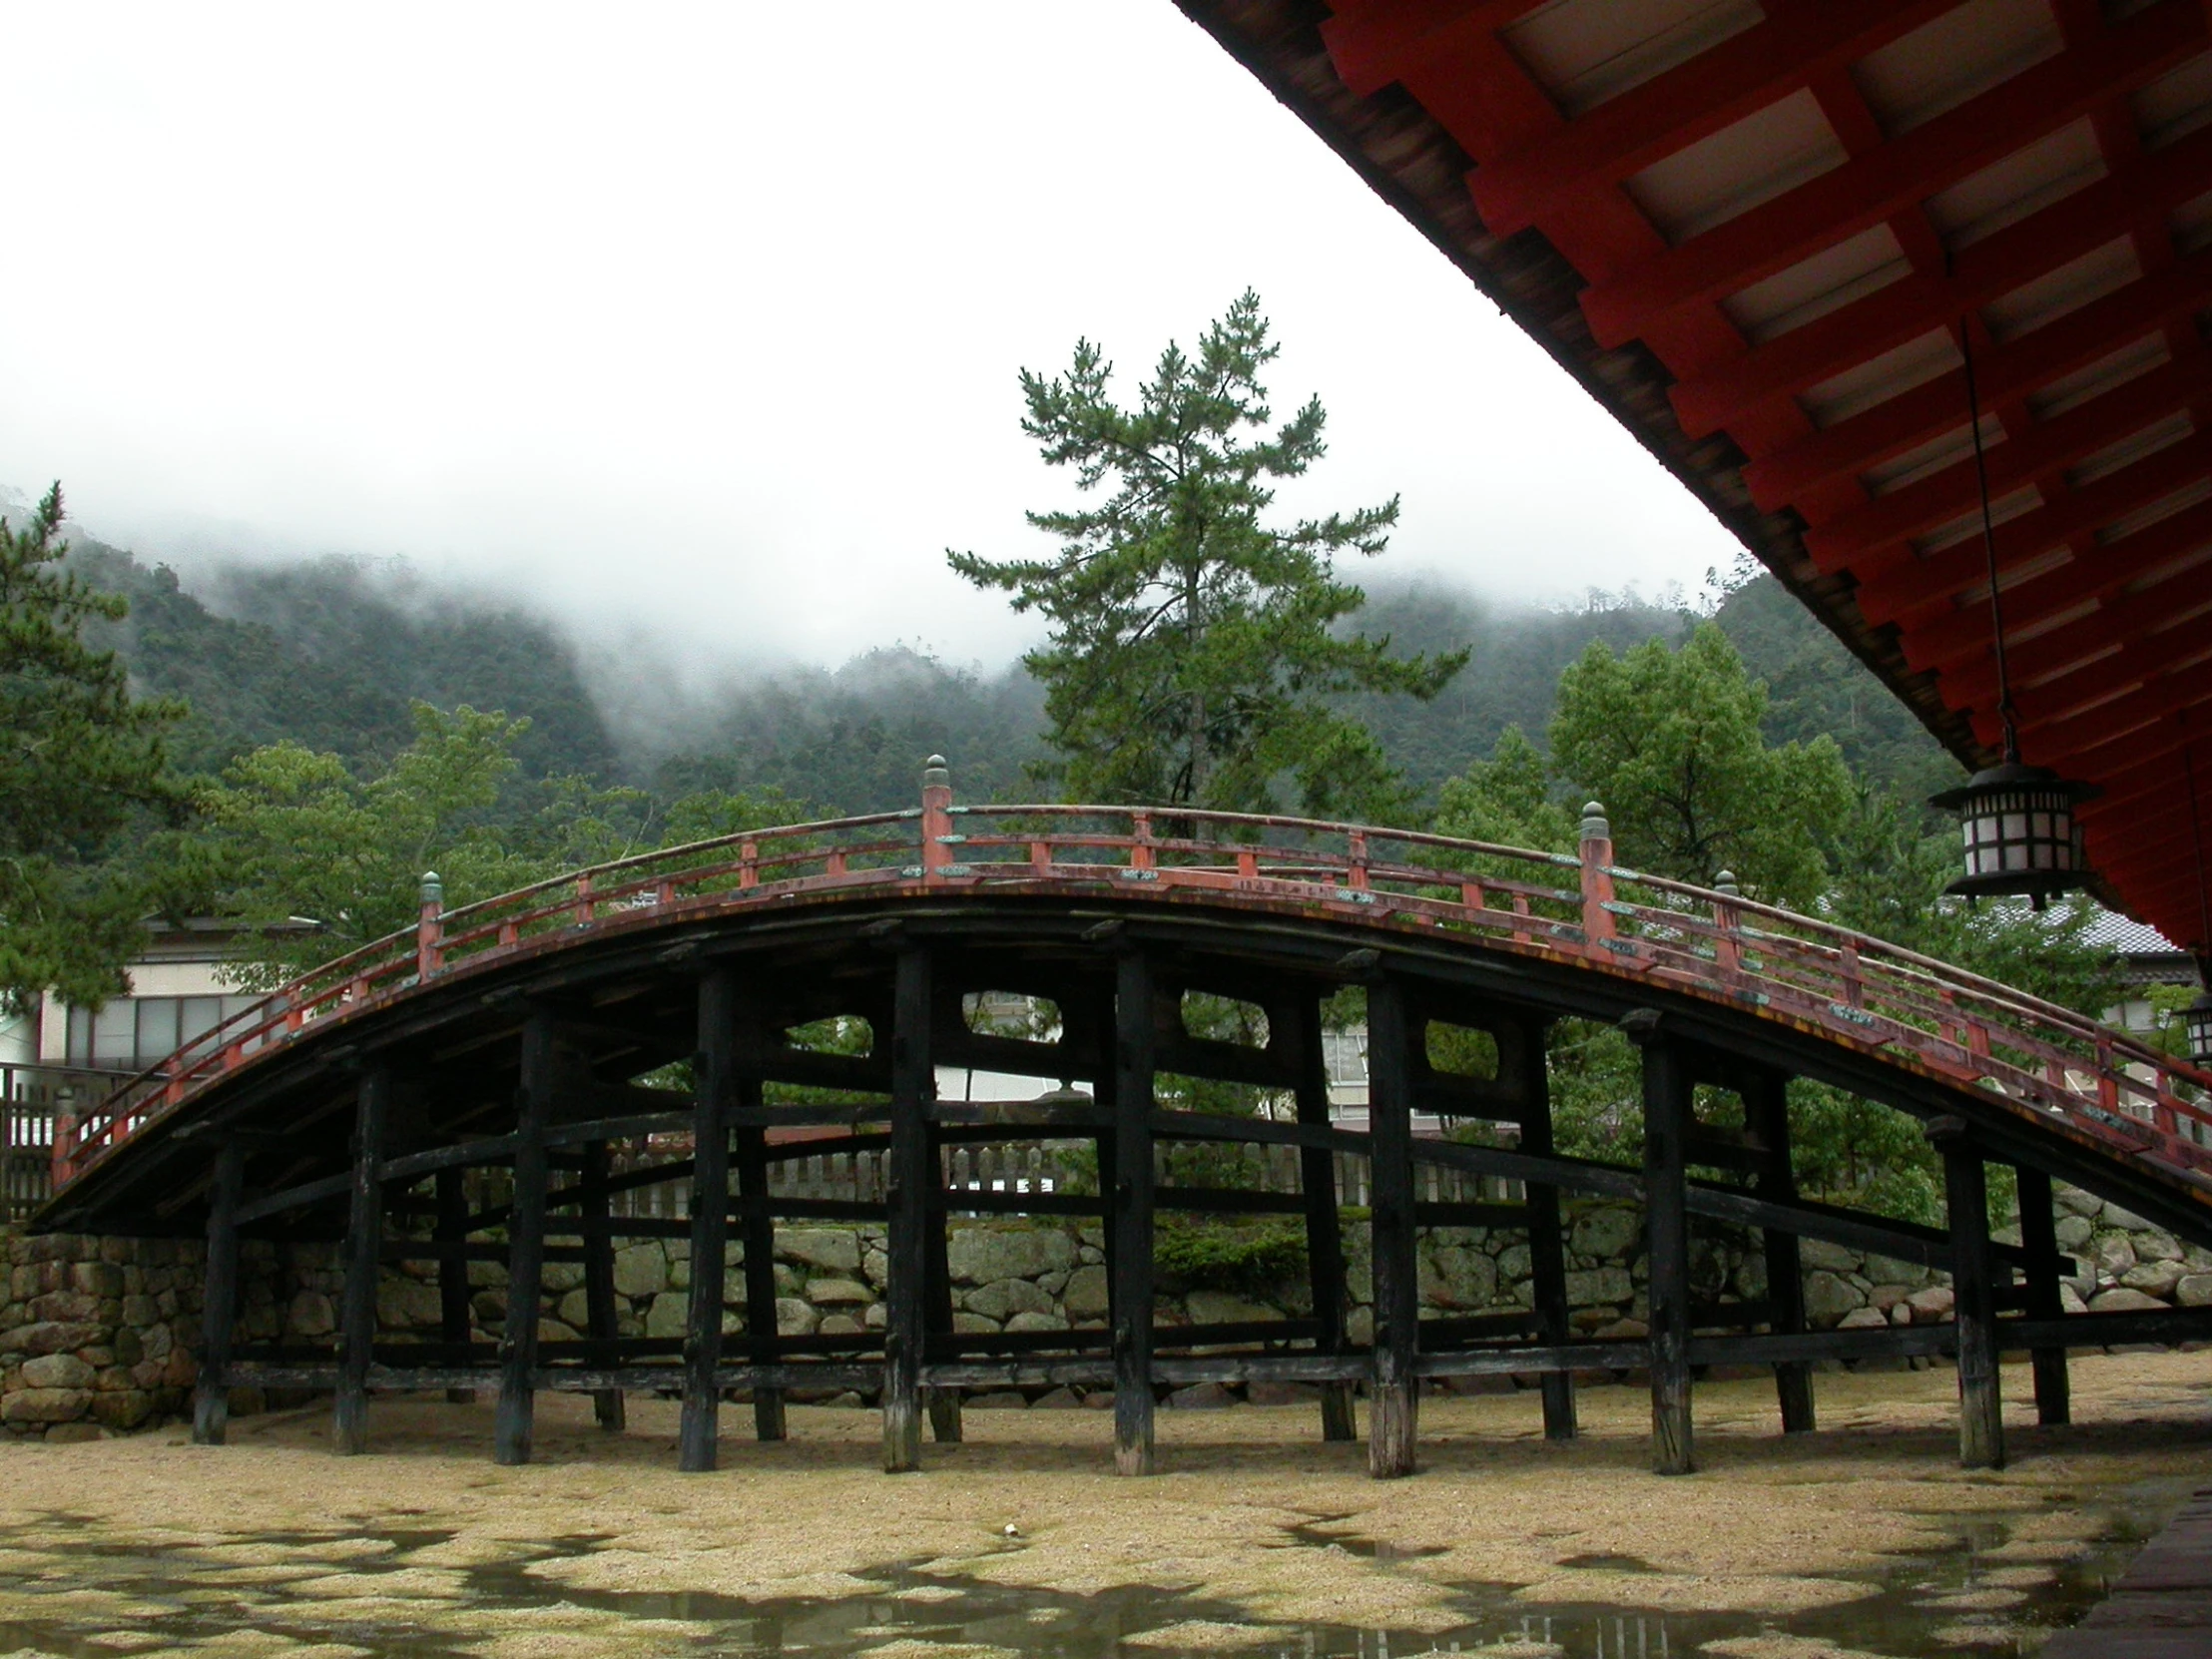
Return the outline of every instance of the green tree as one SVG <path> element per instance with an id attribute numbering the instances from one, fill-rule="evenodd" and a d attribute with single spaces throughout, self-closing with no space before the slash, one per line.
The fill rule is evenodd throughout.
<path id="1" fill-rule="evenodd" d="M 1719 627 L 1707 621 L 1676 651 L 1656 639 L 1619 656 L 1597 643 L 1564 673 L 1549 735 L 1554 773 L 1607 808 L 1620 862 L 1654 873 L 1708 884 L 1721 868 L 1732 869 L 1752 896 L 1804 910 L 1815 904 L 1828 882 L 1825 833 L 1848 810 L 1854 795 L 1849 771 L 1834 743 L 1825 737 L 1770 747 L 1760 733 L 1766 698 Z"/>
<path id="2" fill-rule="evenodd" d="M 1079 340 L 1065 377 L 1021 371 L 1026 431 L 1050 466 L 1074 468 L 1081 491 L 1108 491 L 1098 507 L 1026 515 L 1061 544 L 1053 557 L 999 561 L 948 551 L 952 569 L 979 587 L 1010 592 L 1015 610 L 1042 614 L 1051 634 L 1024 662 L 1046 689 L 1047 741 L 1059 758 L 1044 769 L 1078 799 L 1183 803 L 1225 810 L 1270 810 L 1279 780 L 1291 777 L 1308 812 L 1380 814 L 1402 809 L 1406 793 L 1370 732 L 1330 702 L 1353 691 L 1432 698 L 1463 664 L 1465 654 L 1393 659 L 1387 638 L 1363 638 L 1342 627 L 1365 603 L 1361 589 L 1335 579 L 1336 554 L 1381 554 L 1398 502 L 1273 527 L 1263 522 L 1278 480 L 1303 476 L 1324 454 L 1325 410 L 1315 398 L 1274 429 L 1261 374 L 1277 355 L 1257 295 L 1247 290 L 1207 331 L 1194 358 L 1171 341 L 1131 409 L 1110 400 L 1111 367 L 1093 342 Z"/>
<path id="3" fill-rule="evenodd" d="M 157 889 L 125 844 L 132 830 L 183 819 L 189 798 L 167 767 L 164 733 L 186 713 L 181 703 L 133 699 L 126 669 L 114 653 L 93 648 L 82 637 L 88 622 L 121 620 L 128 604 L 59 569 L 67 551 L 57 540 L 65 505 L 57 482 L 21 530 L 0 519 L 0 725 L 6 736 L 0 751 L 0 1008 L 18 1012 L 52 986 L 71 1004 L 94 1007 L 127 988 L 121 965 L 142 941 L 141 920 L 158 901 Z"/>
<path id="4" fill-rule="evenodd" d="M 1446 781 L 1440 792 L 1434 829 L 1444 834 L 1545 851 L 1572 851 L 1577 841 L 1577 820 L 1551 797 L 1547 763 L 1517 726 L 1507 726 L 1498 738 L 1490 760 L 1474 762 L 1462 776 Z"/>
<path id="5" fill-rule="evenodd" d="M 436 869 L 448 907 L 471 903 L 580 866 L 808 817 L 806 805 L 777 793 L 698 792 L 662 806 L 636 788 L 603 788 L 577 776 L 524 780 L 515 750 L 529 722 L 463 707 L 447 712 L 419 702 L 413 709 L 415 740 L 385 764 L 356 764 L 288 742 L 263 747 L 241 758 L 201 794 L 208 830 L 192 846 L 201 903 L 261 931 L 261 948 L 244 981 L 264 986 L 412 925 L 419 912 L 420 878 Z M 301 918 L 318 924 L 311 933 L 296 927 Z"/>
<path id="6" fill-rule="evenodd" d="M 202 849 L 215 908 L 264 933 L 251 982 L 272 982 L 414 924 L 422 874 L 437 869 L 448 904 L 468 903 L 522 884 L 538 873 L 538 863 L 513 850 L 487 817 L 517 765 L 510 748 L 527 723 L 462 707 L 449 713 L 418 703 L 413 710 L 416 740 L 384 766 L 354 769 L 339 757 L 287 742 L 257 749 L 234 763 L 201 797 L 211 832 Z M 303 918 L 319 924 L 317 933 L 302 936 L 291 923 Z"/>

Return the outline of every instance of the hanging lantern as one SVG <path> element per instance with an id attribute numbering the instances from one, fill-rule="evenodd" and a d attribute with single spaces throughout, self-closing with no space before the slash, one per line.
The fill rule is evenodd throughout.
<path id="1" fill-rule="evenodd" d="M 1965 871 L 1944 890 L 1970 898 L 2026 894 L 2039 909 L 2051 895 L 2084 886 L 2088 875 L 2074 816 L 2074 806 L 2101 793 L 2095 786 L 2067 781 L 2047 769 L 2011 761 L 1975 774 L 1966 785 L 1932 798 L 1932 805 L 1960 814 Z"/>
<path id="2" fill-rule="evenodd" d="M 2192 1059 L 2201 1066 L 2212 1067 L 2212 992 L 2201 992 L 2183 1012 L 2182 1017 L 2189 1051 Z"/>
<path id="3" fill-rule="evenodd" d="M 1995 548 L 1969 321 L 1961 319 L 1959 334 L 1987 573 L 1991 644 L 2003 741 L 2001 764 L 1977 772 L 1964 786 L 1933 797 L 1930 804 L 1961 815 L 1965 872 L 1946 887 L 1946 892 L 1970 898 L 2025 894 L 2039 911 L 2051 895 L 2085 886 L 2089 867 L 2073 808 L 2103 792 L 2095 786 L 2068 781 L 2048 769 L 2022 763 L 2006 662 L 2001 580 Z"/>

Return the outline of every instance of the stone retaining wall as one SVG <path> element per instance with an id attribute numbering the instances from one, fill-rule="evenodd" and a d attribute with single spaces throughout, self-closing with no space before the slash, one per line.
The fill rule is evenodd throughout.
<path id="1" fill-rule="evenodd" d="M 0 1425 L 15 1436 L 84 1437 L 129 1430 L 184 1413 L 197 1371 L 203 1251 L 198 1242 L 0 1234 L 7 1279 L 0 1305 Z M 947 1248 L 959 1331 L 1060 1331 L 1106 1323 L 1106 1280 L 1101 1227 L 980 1220 L 955 1223 Z M 2072 1189 L 2060 1188 L 2058 1238 L 2082 1268 L 2061 1292 L 2069 1312 L 2212 1305 L 2212 1253 L 2182 1245 L 2133 1216 Z M 779 1331 L 797 1335 L 857 1333 L 882 1326 L 886 1263 L 879 1226 L 780 1227 L 775 1268 Z M 1645 1334 L 1641 1213 L 1627 1204 L 1571 1201 L 1565 1208 L 1572 1321 L 1578 1335 L 1628 1340 Z M 1803 1246 L 1808 1314 L 1816 1329 L 1940 1322 L 1950 1316 L 1946 1275 L 1809 1240 Z M 278 1247 L 248 1240 L 242 1251 L 241 1343 L 333 1341 L 342 1282 L 334 1245 Z M 1528 1245 L 1515 1230 L 1430 1229 L 1420 1250 L 1423 1309 L 1440 1317 L 1503 1313 L 1532 1306 Z M 623 1336 L 681 1337 L 691 1278 L 687 1241 L 632 1242 L 614 1258 Z M 1231 1323 L 1311 1313 L 1302 1279 L 1224 1285 L 1161 1278 L 1159 1316 L 1162 1325 Z M 1766 1294 L 1763 1256 L 1749 1236 L 1699 1225 L 1693 1239 L 1693 1297 L 1702 1302 L 1756 1301 Z M 432 1266 L 385 1269 L 377 1294 L 380 1339 L 435 1338 L 440 1304 Z M 580 1264 L 547 1263 L 542 1339 L 574 1340 L 585 1325 Z M 1365 1344 L 1374 1332 L 1367 1226 L 1347 1219 L 1352 1339 Z M 495 1340 L 505 1316 L 503 1264 L 472 1263 L 474 1324 L 480 1340 Z M 742 1330 L 746 1292 L 736 1241 L 724 1280 L 725 1330 Z M 1222 1402 L 1235 1394 L 1208 1384 L 1185 1403 Z M 241 1388 L 234 1409 L 259 1409 L 258 1391 Z M 999 1391 L 990 1403 L 1029 1403 L 1031 1396 Z"/>

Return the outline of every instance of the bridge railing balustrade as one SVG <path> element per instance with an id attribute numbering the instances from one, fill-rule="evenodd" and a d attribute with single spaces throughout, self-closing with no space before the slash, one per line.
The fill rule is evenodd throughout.
<path id="1" fill-rule="evenodd" d="M 2062 1116 L 2119 1149 L 2153 1156 L 2182 1170 L 2212 1173 L 2212 1076 L 2082 1016 L 1951 966 L 1813 917 L 1612 865 L 1610 840 L 1584 840 L 1579 855 L 1465 840 L 1419 831 L 1184 808 L 953 804 L 940 771 L 917 809 L 755 830 L 617 860 L 447 911 L 426 903 L 421 923 L 320 966 L 223 1023 L 198 1049 L 166 1060 L 56 1139 L 55 1174 L 65 1180 L 195 1088 L 319 1019 L 350 1014 L 433 973 L 667 912 L 878 886 L 890 891 L 953 885 L 1206 891 L 1476 939 L 1492 947 L 1566 958 L 1823 1028 L 1828 1034 Z"/>

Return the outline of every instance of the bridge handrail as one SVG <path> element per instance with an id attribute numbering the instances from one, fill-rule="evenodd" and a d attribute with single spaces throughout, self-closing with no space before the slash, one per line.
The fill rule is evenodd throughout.
<path id="1" fill-rule="evenodd" d="M 1847 1041 L 1903 1054 L 1958 1080 L 1990 1085 L 2136 1151 L 2153 1145 L 2169 1165 L 2212 1173 L 2212 1075 L 2073 1011 L 1956 966 L 1819 917 L 1613 864 L 1611 839 L 1588 832 L 1574 855 L 1412 830 L 1198 808 L 1029 803 L 956 806 L 940 782 L 912 809 L 761 828 L 611 859 L 448 910 L 430 898 L 417 922 L 299 974 L 121 1088 L 82 1122 L 56 1127 L 56 1188 L 197 1088 L 315 1021 L 431 979 L 464 959 L 521 946 L 557 925 L 590 926 L 611 914 L 877 883 L 1102 880 L 1275 890 L 1330 907 L 1381 907 L 1415 922 L 1505 935 L 1501 942 L 1767 1006 L 1778 999 Z M 1376 854 L 1382 848 L 1443 852 L 1452 863 L 1400 862 Z M 1027 859 L 963 860 L 963 852 L 1025 849 Z M 854 837 L 895 824 L 912 835 Z M 1623 899 L 1624 886 L 1656 896 L 1658 903 Z"/>

